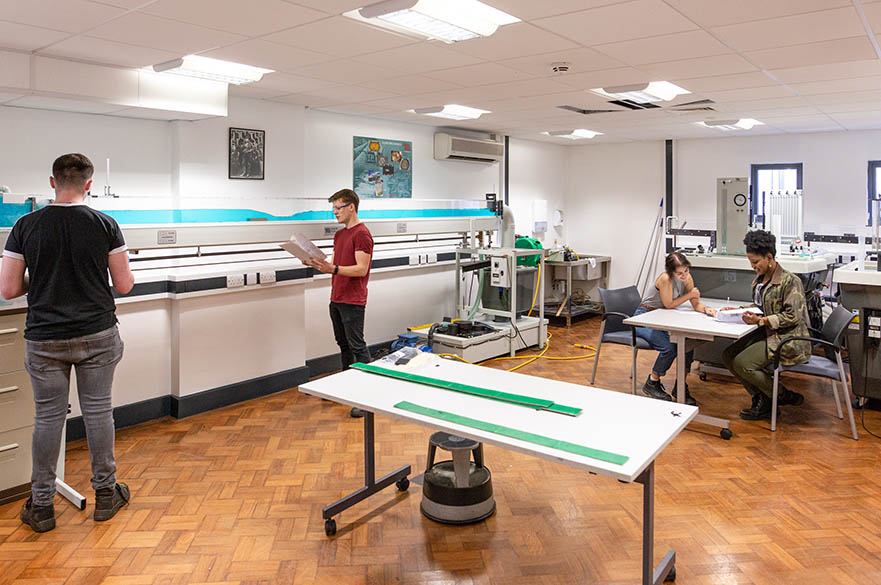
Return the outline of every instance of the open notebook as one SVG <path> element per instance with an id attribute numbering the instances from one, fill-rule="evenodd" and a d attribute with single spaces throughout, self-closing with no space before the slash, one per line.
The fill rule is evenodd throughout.
<path id="1" fill-rule="evenodd" d="M 718 310 L 715 317 L 717 321 L 732 323 L 743 323 L 742 315 L 746 312 L 751 312 L 757 315 L 762 316 L 762 311 L 757 307 L 751 307 L 747 308 L 737 308 Z"/>

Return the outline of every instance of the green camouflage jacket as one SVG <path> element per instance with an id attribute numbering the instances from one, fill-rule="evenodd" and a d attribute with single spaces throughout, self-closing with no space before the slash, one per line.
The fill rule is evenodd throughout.
<path id="1" fill-rule="evenodd" d="M 773 359 L 774 353 L 784 339 L 794 336 L 811 336 L 808 327 L 809 319 L 803 287 L 800 279 L 787 271 L 778 263 L 769 283 L 765 286 L 762 292 L 763 305 L 762 310 L 768 323 L 765 328 L 768 358 Z M 809 341 L 796 341 L 785 345 L 781 357 L 781 364 L 789 366 L 807 362 L 813 348 Z M 762 276 L 758 276 L 752 283 L 753 296 Z"/>

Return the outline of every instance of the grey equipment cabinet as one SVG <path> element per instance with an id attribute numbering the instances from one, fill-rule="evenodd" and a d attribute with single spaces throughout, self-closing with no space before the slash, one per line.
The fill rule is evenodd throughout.
<path id="1" fill-rule="evenodd" d="M 34 405 L 29 376 L 24 369 L 25 341 L 23 335 L 25 323 L 25 309 L 0 313 L 0 505 L 30 495 L 31 448 L 34 414 Z"/>

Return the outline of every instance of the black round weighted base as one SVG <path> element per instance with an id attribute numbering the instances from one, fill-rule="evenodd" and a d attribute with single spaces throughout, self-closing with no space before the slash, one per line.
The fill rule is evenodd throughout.
<path id="1" fill-rule="evenodd" d="M 327 536 L 332 536 L 336 534 L 337 528 L 335 520 L 331 518 L 325 520 L 325 532 Z"/>
<path id="2" fill-rule="evenodd" d="M 721 438 L 725 440 L 729 440 L 733 437 L 733 433 L 730 429 L 725 428 L 721 429 L 720 434 Z"/>
<path id="3" fill-rule="evenodd" d="M 674 582 L 676 578 L 676 571 L 675 566 L 671 568 L 671 569 L 667 576 L 665 577 L 664 581 L 667 582 Z"/>
<path id="4" fill-rule="evenodd" d="M 706 381 L 707 379 L 707 373 L 705 372 L 700 372 L 699 375 L 699 379 L 702 381 Z"/>
<path id="5" fill-rule="evenodd" d="M 410 483 L 409 479 L 407 477 L 403 477 L 397 481 L 395 485 L 398 490 L 402 492 L 407 491 L 408 487 L 409 487 Z"/>

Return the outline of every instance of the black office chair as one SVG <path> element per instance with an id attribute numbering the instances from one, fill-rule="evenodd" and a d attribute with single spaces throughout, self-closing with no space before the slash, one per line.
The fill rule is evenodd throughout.
<path id="1" fill-rule="evenodd" d="M 631 286 L 626 288 L 616 289 L 599 289 L 604 309 L 593 371 L 590 384 L 594 385 L 601 348 L 604 342 L 632 346 L 632 362 L 630 375 L 632 380 L 632 393 L 636 394 L 637 381 L 636 370 L 636 357 L 639 349 L 651 349 L 647 341 L 636 336 L 636 331 L 634 327 L 623 324 L 623 320 L 632 316 L 641 303 L 641 296 L 636 286 Z"/>
<path id="2" fill-rule="evenodd" d="M 821 332 L 809 327 L 814 337 L 791 337 L 781 343 L 774 355 L 774 381 L 772 399 L 772 411 L 771 430 L 776 431 L 776 425 L 779 378 L 780 372 L 789 371 L 832 379 L 832 388 L 839 419 L 844 419 L 838 395 L 837 382 L 841 381 L 843 389 L 843 398 L 847 408 L 853 439 L 859 440 L 849 394 L 846 375 L 841 356 L 843 334 L 856 315 L 839 304 L 827 319 Z M 807 363 L 790 366 L 780 365 L 780 351 L 787 344 L 796 340 L 804 340 L 823 347 L 834 356 L 834 360 L 824 356 L 812 355 Z"/>

